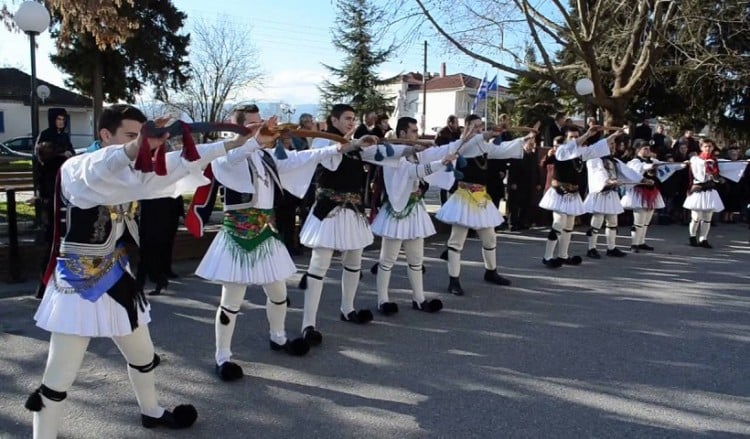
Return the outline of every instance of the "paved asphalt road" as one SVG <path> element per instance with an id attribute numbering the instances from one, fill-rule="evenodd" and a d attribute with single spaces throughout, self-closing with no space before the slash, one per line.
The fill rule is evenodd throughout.
<path id="1" fill-rule="evenodd" d="M 447 281 L 444 263 L 438 259 L 445 234 L 427 243 L 426 290 L 445 301 L 446 310 L 434 316 L 410 310 L 404 265 L 393 271 L 393 296 L 402 308 L 394 318 L 379 317 L 370 325 L 358 326 L 338 321 L 340 264 L 335 263 L 321 303 L 319 324 L 325 342 L 304 358 L 293 358 L 269 350 L 262 292 L 257 287 L 249 290 L 234 339 L 235 357 L 245 369 L 246 377 L 233 385 L 220 382 L 213 374 L 213 321 L 220 287 L 184 275 L 165 296 L 153 299 L 151 333 L 164 362 L 156 371 L 161 402 L 168 407 L 185 402 L 196 404 L 200 419 L 190 431 L 148 431 L 139 426 L 138 409 L 127 378 L 125 364 L 111 340 L 93 340 L 71 393 L 61 435 L 72 438 L 198 437 L 203 438 L 621 438 L 750 438 L 750 294 L 747 289 L 750 252 L 747 227 L 723 225 L 712 230 L 713 250 L 688 248 L 685 226 L 652 226 L 650 243 L 658 249 L 653 253 L 630 254 L 622 259 L 585 260 L 582 266 L 549 271 L 540 264 L 546 231 L 499 235 L 501 270 L 513 280 L 512 288 L 492 287 L 481 282 L 480 243 L 475 239 L 468 241 L 462 277 L 468 296 L 460 298 L 443 294 Z M 48 335 L 31 324 L 36 300 L 10 293 L 34 287 L 30 286 L 3 286 L 0 302 L 0 438 L 30 437 L 32 415 L 22 407 L 28 393 L 39 384 L 46 357 Z M 287 327 L 295 333 L 301 324 L 302 293 L 295 288 L 299 275 L 289 281 L 292 308 Z M 374 277 L 366 270 L 357 300 L 359 306 L 375 307 Z M 378 256 L 376 247 L 365 252 L 365 269 Z M 573 250 L 581 255 L 585 236 L 575 236 Z M 190 273 L 196 263 L 179 266 L 181 273 Z M 308 258 L 297 257 L 301 270 Z"/>

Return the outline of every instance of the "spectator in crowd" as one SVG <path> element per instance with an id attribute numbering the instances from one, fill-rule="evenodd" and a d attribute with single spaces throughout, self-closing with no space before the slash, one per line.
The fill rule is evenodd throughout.
<path id="1" fill-rule="evenodd" d="M 53 238 L 54 226 L 54 200 L 56 181 L 58 171 L 64 162 L 75 154 L 67 127 L 68 121 L 68 112 L 63 109 L 51 109 L 48 113 L 49 127 L 40 133 L 35 148 L 36 159 L 34 163 L 33 175 L 38 189 L 38 197 L 37 202 L 39 206 L 41 224 L 43 229 L 45 248 L 40 265 L 41 271 L 45 270 L 49 257 Z M 36 298 L 42 298 L 46 286 L 41 281 L 36 292 Z"/>
<path id="2" fill-rule="evenodd" d="M 664 125 L 658 124 L 652 136 L 652 146 L 651 150 L 656 154 L 658 160 L 665 161 L 666 154 L 670 152 L 669 143 L 666 135 L 664 131 Z"/>
<path id="3" fill-rule="evenodd" d="M 437 134 L 435 141 L 436 145 L 440 146 L 451 142 L 459 139 L 461 135 L 461 130 L 459 126 L 458 118 L 454 115 L 450 115 L 447 120 L 446 126 L 440 129 Z"/>
<path id="4" fill-rule="evenodd" d="M 447 118 L 447 122 L 446 126 L 439 130 L 436 137 L 435 142 L 436 146 L 444 145 L 454 141 L 460 139 L 461 135 L 461 130 L 459 126 L 458 118 L 454 115 L 451 115 Z M 448 193 L 455 190 L 455 184 L 452 191 L 440 190 L 440 199 L 441 205 L 445 203 L 448 197 Z"/>
<path id="5" fill-rule="evenodd" d="M 699 153 L 699 142 L 694 136 L 693 129 L 686 129 L 683 135 L 677 140 L 675 144 L 674 149 L 679 149 L 680 145 L 686 145 L 688 153 Z"/>
<path id="6" fill-rule="evenodd" d="M 385 114 L 380 114 L 382 115 L 377 116 L 375 125 L 371 131 L 371 133 L 381 139 L 385 138 L 387 134 L 391 129 L 388 122 L 389 116 Z"/>
<path id="7" fill-rule="evenodd" d="M 282 240 L 290 255 L 301 255 L 302 253 L 298 240 L 298 231 L 296 221 L 297 210 L 303 200 L 293 195 L 286 190 L 282 188 L 283 196 L 276 196 L 274 200 L 274 210 L 277 228 Z M 290 136 L 281 136 L 277 141 L 280 146 L 287 150 L 292 150 L 296 148 Z"/>
<path id="8" fill-rule="evenodd" d="M 633 142 L 638 139 L 645 140 L 647 142 L 651 142 L 653 133 L 646 117 L 641 124 L 637 125 L 635 129 L 632 138 Z"/>
<path id="9" fill-rule="evenodd" d="M 377 120 L 377 114 L 374 112 L 369 112 L 364 115 L 364 119 L 362 123 L 356 129 L 354 134 L 354 138 L 357 139 L 362 137 L 366 135 L 372 134 L 372 131 L 375 127 Z"/>
<path id="10" fill-rule="evenodd" d="M 513 159 L 509 161 L 508 176 L 508 212 L 511 231 L 524 230 L 530 228 L 535 215 L 536 208 L 538 204 L 538 195 L 541 189 L 541 180 L 540 171 L 537 161 L 536 147 L 534 142 L 527 142 L 523 148 L 523 157 L 519 159 Z"/>
<path id="11" fill-rule="evenodd" d="M 558 136 L 564 136 L 566 124 L 565 125 L 566 117 L 564 113 L 558 112 L 555 116 L 553 122 L 547 127 L 545 136 L 544 141 L 545 144 L 552 144 L 554 138 Z"/>
<path id="12" fill-rule="evenodd" d="M 316 178 L 313 176 L 313 181 L 310 185 L 305 195 L 298 204 L 298 211 L 300 219 L 299 223 L 303 225 L 315 201 L 315 195 L 316 187 L 315 182 Z M 315 121 L 313 116 L 307 112 L 300 115 L 297 128 L 312 131 L 321 131 L 320 127 L 320 123 Z M 295 150 L 305 150 L 309 148 L 313 141 L 313 137 L 300 138 L 302 137 L 291 137 Z M 303 246 L 297 246 L 292 254 L 303 253 Z"/>

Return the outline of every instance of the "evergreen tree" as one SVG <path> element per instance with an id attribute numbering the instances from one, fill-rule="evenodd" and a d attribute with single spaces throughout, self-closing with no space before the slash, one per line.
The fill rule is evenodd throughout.
<path id="1" fill-rule="evenodd" d="M 334 46 L 345 53 L 344 65 L 340 68 L 324 65 L 338 80 L 335 83 L 327 80 L 319 87 L 322 97 L 321 105 L 326 113 L 331 105 L 338 103 L 348 103 L 353 106 L 357 114 L 364 114 L 371 111 L 378 113 L 388 113 L 393 110 L 392 99 L 384 96 L 377 87 L 386 84 L 388 80 L 381 80 L 374 71 L 379 65 L 386 61 L 394 46 L 381 50 L 376 50 L 377 40 L 373 37 L 372 27 L 383 18 L 383 13 L 368 0 L 338 0 L 336 4 L 338 11 L 338 23 L 334 30 L 333 39 Z"/>
<path id="2" fill-rule="evenodd" d="M 133 103 L 145 84 L 154 85 L 157 94 L 169 88 L 178 88 L 184 85 L 188 78 L 187 48 L 190 36 L 179 33 L 187 16 L 169 1 L 151 0 L 135 0 L 131 2 L 123 2 L 116 8 L 120 17 L 129 17 L 132 23 L 137 23 L 137 29 L 122 42 L 116 42 L 108 46 L 100 44 L 94 35 L 85 30 L 70 31 L 65 39 L 58 40 L 58 52 L 50 58 L 61 69 L 72 77 L 65 84 L 94 97 L 95 114 L 99 114 L 104 101 L 115 102 L 121 100 Z M 58 37 L 62 28 L 58 26 L 51 31 L 53 37 Z M 64 19 L 53 10 L 53 15 L 59 23 Z"/>

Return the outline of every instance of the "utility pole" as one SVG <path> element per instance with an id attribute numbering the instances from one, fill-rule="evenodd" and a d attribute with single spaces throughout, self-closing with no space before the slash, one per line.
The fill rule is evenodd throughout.
<path id="1" fill-rule="evenodd" d="M 424 49 L 423 72 L 423 81 L 422 85 L 423 93 L 422 121 L 422 136 L 426 135 L 427 128 L 426 123 L 426 115 L 427 83 L 427 78 L 428 74 L 427 69 L 427 42 L 425 39 L 424 44 Z"/>

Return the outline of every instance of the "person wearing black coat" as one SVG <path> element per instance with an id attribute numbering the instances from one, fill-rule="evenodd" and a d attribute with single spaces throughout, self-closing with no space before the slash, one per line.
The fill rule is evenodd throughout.
<path id="1" fill-rule="evenodd" d="M 38 189 L 38 197 L 37 202 L 39 206 L 40 220 L 42 226 L 45 248 L 40 264 L 42 272 L 46 269 L 52 244 L 54 229 L 54 198 L 57 174 L 64 162 L 75 154 L 67 128 L 68 120 L 68 115 L 65 109 L 49 109 L 48 115 L 49 127 L 41 132 L 37 140 L 35 151 L 36 160 L 34 160 L 33 176 Z M 36 292 L 36 298 L 42 298 L 46 286 L 41 281 Z"/>
<path id="2" fill-rule="evenodd" d="M 523 158 L 511 160 L 508 172 L 508 207 L 510 227 L 511 231 L 527 229 L 531 226 L 532 220 L 535 216 L 535 211 L 538 204 L 537 195 L 541 189 L 541 178 L 536 151 L 532 144 L 528 144 L 532 146 L 524 146 Z"/>

